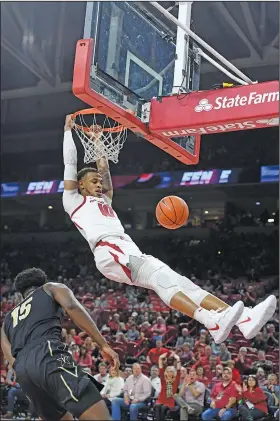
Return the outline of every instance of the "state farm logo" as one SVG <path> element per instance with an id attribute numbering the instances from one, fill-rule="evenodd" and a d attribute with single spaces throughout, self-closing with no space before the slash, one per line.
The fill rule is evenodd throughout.
<path id="1" fill-rule="evenodd" d="M 211 111 L 213 107 L 213 105 L 209 104 L 208 100 L 206 99 L 202 99 L 201 101 L 200 99 L 199 106 L 198 104 L 195 108 L 195 112 L 207 111 Z"/>
<path id="2" fill-rule="evenodd" d="M 268 92 L 260 94 L 256 92 L 250 92 L 250 94 L 246 96 L 237 95 L 233 97 L 225 96 L 220 96 L 212 100 L 213 104 L 210 104 L 208 99 L 201 99 L 198 105 L 194 107 L 195 112 L 210 111 L 213 109 L 215 110 L 226 109 L 230 109 L 236 107 L 241 107 L 253 105 L 265 104 L 279 101 L 279 92 Z M 276 125 L 272 123 L 271 125 Z"/>

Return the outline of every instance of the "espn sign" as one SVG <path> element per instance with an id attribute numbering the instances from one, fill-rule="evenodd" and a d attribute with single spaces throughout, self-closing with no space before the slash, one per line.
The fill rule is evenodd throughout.
<path id="1" fill-rule="evenodd" d="M 31 182 L 29 183 L 25 194 L 28 195 L 44 194 L 48 194 L 51 193 L 52 190 L 55 185 L 55 180 L 51 181 L 45 181 Z"/>
<path id="2" fill-rule="evenodd" d="M 202 135 L 213 133 L 226 132 L 269 127 L 279 125 L 279 81 L 270 82 L 230 88 L 206 91 L 193 92 L 189 94 L 176 95 L 168 97 L 164 97 L 159 100 L 154 97 L 151 102 L 151 111 L 149 128 L 152 133 L 163 135 L 167 138 L 172 138 L 177 136 Z"/>

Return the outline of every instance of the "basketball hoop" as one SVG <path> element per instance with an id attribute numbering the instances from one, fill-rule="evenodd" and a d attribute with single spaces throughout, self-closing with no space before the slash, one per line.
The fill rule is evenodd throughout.
<path id="1" fill-rule="evenodd" d="M 115 163 L 117 163 L 119 154 L 127 137 L 127 128 L 111 119 L 96 108 L 88 108 L 90 109 L 85 109 L 75 112 L 72 116 L 72 120 L 74 124 L 73 128 L 80 140 L 84 148 L 85 153 L 83 162 L 87 164 L 93 162 L 105 157 Z M 104 120 L 101 124 L 97 122 L 97 116 L 103 115 Z M 85 120 L 85 116 L 89 116 L 90 124 L 87 124 Z M 95 134 L 93 137 L 93 130 Z"/>

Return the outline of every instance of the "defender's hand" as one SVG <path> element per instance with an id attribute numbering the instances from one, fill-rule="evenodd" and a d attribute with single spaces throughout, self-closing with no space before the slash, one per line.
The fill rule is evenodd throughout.
<path id="1" fill-rule="evenodd" d="M 108 361 L 114 369 L 119 369 L 120 363 L 118 354 L 108 345 L 104 345 L 101 349 L 101 353 L 105 361 Z"/>

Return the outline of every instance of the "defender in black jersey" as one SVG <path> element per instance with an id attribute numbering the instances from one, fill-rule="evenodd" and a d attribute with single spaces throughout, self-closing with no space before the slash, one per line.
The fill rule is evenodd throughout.
<path id="1" fill-rule="evenodd" d="M 117 369 L 119 365 L 119 357 L 109 346 L 86 311 L 76 299 L 70 289 L 63 284 L 53 283 L 47 283 L 47 276 L 41 269 L 33 268 L 21 272 L 15 279 L 15 289 L 23 294 L 23 301 L 7 314 L 2 327 L 1 344 L 4 355 L 16 372 L 17 380 L 25 394 L 34 404 L 36 413 L 44 420 L 73 420 L 73 416 L 81 420 L 111 420 L 110 414 L 99 392 L 103 387 L 90 375 L 74 362 L 67 349 L 67 345 L 62 342 L 61 331 L 61 316 L 64 309 L 73 322 L 89 335 L 100 347 L 104 359 L 110 362 Z"/>

